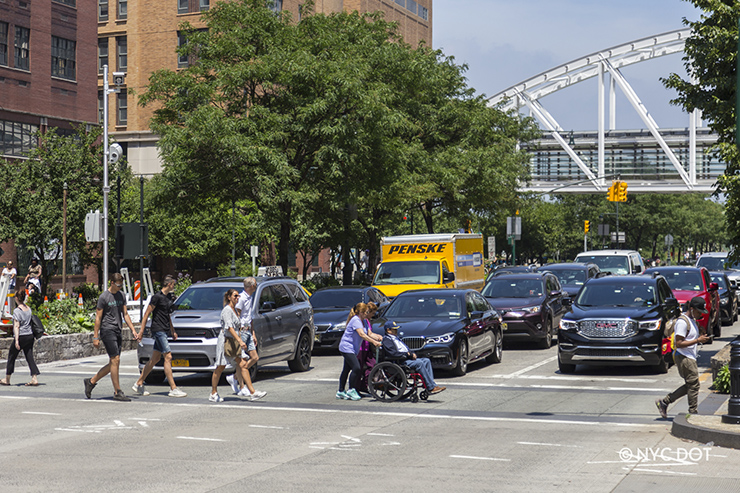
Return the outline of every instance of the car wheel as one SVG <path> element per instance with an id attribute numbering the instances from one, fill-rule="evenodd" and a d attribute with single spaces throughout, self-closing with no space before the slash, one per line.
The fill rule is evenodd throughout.
<path id="1" fill-rule="evenodd" d="M 294 372 L 304 372 L 310 369 L 311 357 L 311 343 L 309 335 L 306 331 L 303 331 L 300 336 L 294 358 L 288 361 L 290 370 Z"/>
<path id="2" fill-rule="evenodd" d="M 496 364 L 502 362 L 503 342 L 502 334 L 497 331 L 493 331 L 494 342 L 492 352 L 489 356 L 486 357 L 486 362 L 490 364 Z"/>
<path id="3" fill-rule="evenodd" d="M 668 369 L 668 365 L 666 359 L 664 355 L 660 355 L 660 362 L 656 365 L 653 367 L 656 373 L 661 374 L 663 374 L 667 373 Z"/>
<path id="4" fill-rule="evenodd" d="M 466 339 L 462 338 L 458 346 L 458 357 L 457 364 L 452 372 L 456 376 L 463 376 L 467 373 L 467 369 L 469 360 L 469 351 L 468 344 Z"/>
<path id="5" fill-rule="evenodd" d="M 155 385 L 163 383 L 165 379 L 165 375 L 164 372 L 152 371 L 147 376 L 145 379 L 145 384 Z"/>
<path id="6" fill-rule="evenodd" d="M 559 370 L 561 374 L 570 374 L 575 373 L 576 369 L 576 365 L 574 364 L 567 364 L 562 362 L 559 356 L 558 358 L 558 362 Z"/>
<path id="7" fill-rule="evenodd" d="M 738 309 L 734 310 L 734 315 L 732 319 L 733 323 L 738 321 Z"/>
<path id="8" fill-rule="evenodd" d="M 550 319 L 548 319 L 546 325 L 546 336 L 538 341 L 538 347 L 541 349 L 548 349 L 552 346 L 553 338 L 553 332 L 552 323 Z"/>
<path id="9" fill-rule="evenodd" d="M 717 316 L 717 321 L 714 327 L 713 331 L 713 335 L 716 339 L 721 337 L 721 318 Z"/>

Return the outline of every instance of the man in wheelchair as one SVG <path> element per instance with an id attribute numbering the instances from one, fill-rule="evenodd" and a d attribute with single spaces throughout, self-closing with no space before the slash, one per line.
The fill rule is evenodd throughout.
<path id="1" fill-rule="evenodd" d="M 386 359 L 397 360 L 412 370 L 417 372 L 421 375 L 430 394 L 435 394 L 444 391 L 447 387 L 437 386 L 433 377 L 433 372 L 430 360 L 424 357 L 418 358 L 397 335 L 399 326 L 393 321 L 387 321 L 384 326 L 385 336 L 383 337 L 382 346 L 385 353 Z"/>

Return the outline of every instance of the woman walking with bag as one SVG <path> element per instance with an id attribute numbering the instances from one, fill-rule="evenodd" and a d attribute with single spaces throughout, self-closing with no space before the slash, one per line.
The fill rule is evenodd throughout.
<path id="1" fill-rule="evenodd" d="M 25 289 L 19 289 L 16 293 L 15 298 L 17 305 L 13 313 L 13 322 L 14 344 L 10 345 L 6 368 L 6 377 L 0 381 L 0 385 L 10 385 L 10 379 L 14 369 L 15 361 L 20 351 L 23 350 L 27 362 L 31 373 L 31 380 L 25 386 L 38 386 L 37 377 L 40 373 L 33 357 L 33 353 L 34 337 L 31 323 L 32 311 L 25 303 L 26 297 Z"/>

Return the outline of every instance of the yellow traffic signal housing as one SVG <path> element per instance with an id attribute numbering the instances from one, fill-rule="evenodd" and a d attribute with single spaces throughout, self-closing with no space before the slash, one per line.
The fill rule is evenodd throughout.
<path id="1" fill-rule="evenodd" d="M 613 181 L 611 186 L 609 187 L 608 192 L 608 201 L 614 202 L 617 201 L 617 191 L 618 183 L 620 182 L 614 181 Z"/>
<path id="2" fill-rule="evenodd" d="M 616 201 L 621 202 L 626 202 L 627 200 L 627 188 L 628 186 L 626 182 L 620 181 L 622 182 L 618 182 L 618 185 L 616 195 Z"/>
<path id="3" fill-rule="evenodd" d="M 584 223 L 584 232 L 587 233 L 589 232 L 590 228 L 590 222 L 589 220 L 585 220 Z"/>

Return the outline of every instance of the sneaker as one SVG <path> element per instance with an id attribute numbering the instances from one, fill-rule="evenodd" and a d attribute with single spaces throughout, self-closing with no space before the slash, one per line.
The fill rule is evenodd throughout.
<path id="1" fill-rule="evenodd" d="M 267 393 L 265 391 L 261 391 L 255 390 L 255 392 L 250 396 L 249 400 L 251 401 L 255 401 L 260 399 L 266 396 Z"/>
<path id="2" fill-rule="evenodd" d="M 239 394 L 240 390 L 238 385 L 238 381 L 235 375 L 231 374 L 226 376 L 227 383 L 232 387 L 234 394 Z"/>
<path id="3" fill-rule="evenodd" d="M 668 405 L 661 399 L 656 399 L 655 403 L 658 409 L 660 414 L 663 419 L 667 419 L 667 411 Z"/>
<path id="4" fill-rule="evenodd" d="M 242 397 L 249 397 L 252 395 L 251 394 L 248 388 L 245 385 L 238 393 L 237 391 L 237 396 Z"/>
<path id="5" fill-rule="evenodd" d="M 176 389 L 171 389 L 168 394 L 169 397 L 186 397 L 187 393 L 183 391 L 178 388 L 174 388 Z"/>
<path id="6" fill-rule="evenodd" d="M 92 383 L 90 378 L 85 378 L 84 381 L 85 395 L 87 399 L 91 399 L 91 393 L 94 388 L 97 385 Z"/>
<path id="7" fill-rule="evenodd" d="M 356 401 L 361 399 L 362 398 L 357 392 L 355 389 L 349 389 L 346 393 L 347 397 L 351 400 Z"/>
<path id="8" fill-rule="evenodd" d="M 151 395 L 150 394 L 146 389 L 144 385 L 138 385 L 134 384 L 132 388 L 133 392 L 138 395 L 147 396 Z"/>
<path id="9" fill-rule="evenodd" d="M 114 400 L 126 402 L 131 401 L 131 399 L 124 394 L 122 390 L 118 390 L 114 395 Z"/>
<path id="10" fill-rule="evenodd" d="M 211 402 L 213 402 L 218 403 L 223 402 L 223 398 L 217 393 L 215 393 L 210 395 L 208 400 Z"/>
<path id="11" fill-rule="evenodd" d="M 348 399 L 347 393 L 343 391 L 337 391 L 336 396 L 337 399 Z"/>

